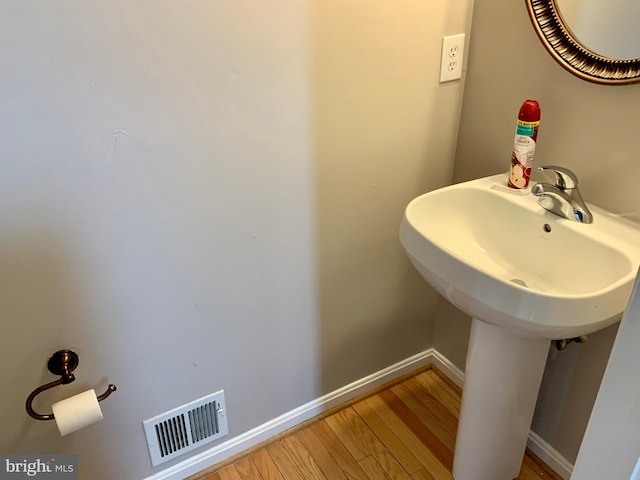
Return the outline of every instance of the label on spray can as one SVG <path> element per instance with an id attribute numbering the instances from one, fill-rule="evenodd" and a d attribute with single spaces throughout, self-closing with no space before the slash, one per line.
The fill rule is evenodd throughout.
<path id="1" fill-rule="evenodd" d="M 534 100 L 526 100 L 523 104 L 520 110 L 517 123 L 514 142 L 511 159 L 510 172 L 508 185 L 513 188 L 522 189 L 528 187 L 535 150 L 537 134 L 540 123 L 540 109 L 538 103 Z"/>

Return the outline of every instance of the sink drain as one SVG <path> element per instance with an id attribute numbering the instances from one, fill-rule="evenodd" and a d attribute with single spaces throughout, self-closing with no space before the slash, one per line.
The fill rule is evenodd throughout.
<path id="1" fill-rule="evenodd" d="M 521 279 L 515 278 L 510 280 L 512 282 L 519 285 L 524 287 L 528 287 L 525 281 Z"/>

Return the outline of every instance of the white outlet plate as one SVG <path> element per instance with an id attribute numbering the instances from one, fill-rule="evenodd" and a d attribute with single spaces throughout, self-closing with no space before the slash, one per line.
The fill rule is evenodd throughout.
<path id="1" fill-rule="evenodd" d="M 460 79 L 462 74 L 462 67 L 464 56 L 464 52 L 465 34 L 458 34 L 456 35 L 446 36 L 442 37 L 441 67 L 440 68 L 440 83 L 456 80 Z"/>

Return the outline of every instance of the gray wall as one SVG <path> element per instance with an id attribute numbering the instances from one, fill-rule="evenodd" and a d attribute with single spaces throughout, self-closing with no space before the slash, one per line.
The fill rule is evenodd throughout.
<path id="1" fill-rule="evenodd" d="M 506 171 L 508 167 L 517 111 L 525 98 L 537 99 L 541 104 L 542 116 L 535 161 L 536 165 L 557 164 L 569 167 L 578 174 L 584 199 L 611 211 L 626 215 L 636 221 L 640 220 L 640 191 L 637 187 L 640 170 L 636 145 L 640 99 L 640 85 L 615 87 L 592 84 L 571 75 L 555 62 L 539 42 L 530 23 L 523 1 L 481 0 L 475 4 L 467 79 L 454 174 L 454 183 Z M 616 326 L 590 336 L 588 345 L 572 346 L 566 352 L 550 355 L 534 422 L 533 429 L 570 461 L 574 461 L 615 335 Z M 439 307 L 434 336 L 434 346 L 463 369 L 470 320 L 443 301 Z"/>
<path id="2" fill-rule="evenodd" d="M 150 467 L 141 421 L 224 387 L 231 438 L 315 398 L 430 347 L 437 298 L 408 263 L 396 236 L 403 209 L 412 196 L 450 183 L 462 97 L 462 82 L 438 85 L 441 35 L 470 31 L 471 0 L 383 2 L 330 0 L 217 1 L 121 0 L 69 0 L 62 2 L 7 0 L 0 3 L 0 159 L 0 314 L 2 318 L 0 350 L 12 362 L 0 371 L 0 453 L 79 453 L 81 479 L 138 479 L 160 470 Z M 31 389 L 53 379 L 44 366 L 48 356 L 60 348 L 73 348 L 81 355 L 76 382 L 41 396 L 35 407 L 48 412 L 51 402 L 94 386 L 100 392 L 112 381 L 120 389 L 102 405 L 106 420 L 61 439 L 53 422 L 36 422 L 25 415 L 24 402 Z"/>

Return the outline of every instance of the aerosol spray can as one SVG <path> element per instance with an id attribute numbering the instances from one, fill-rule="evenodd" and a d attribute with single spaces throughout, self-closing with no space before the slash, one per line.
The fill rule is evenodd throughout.
<path id="1" fill-rule="evenodd" d="M 526 100 L 522 105 L 519 111 L 513 148 L 512 153 L 508 186 L 515 189 L 523 189 L 528 187 L 532 167 L 536 144 L 538 130 L 540 123 L 540 108 L 538 102 L 534 100 Z"/>

